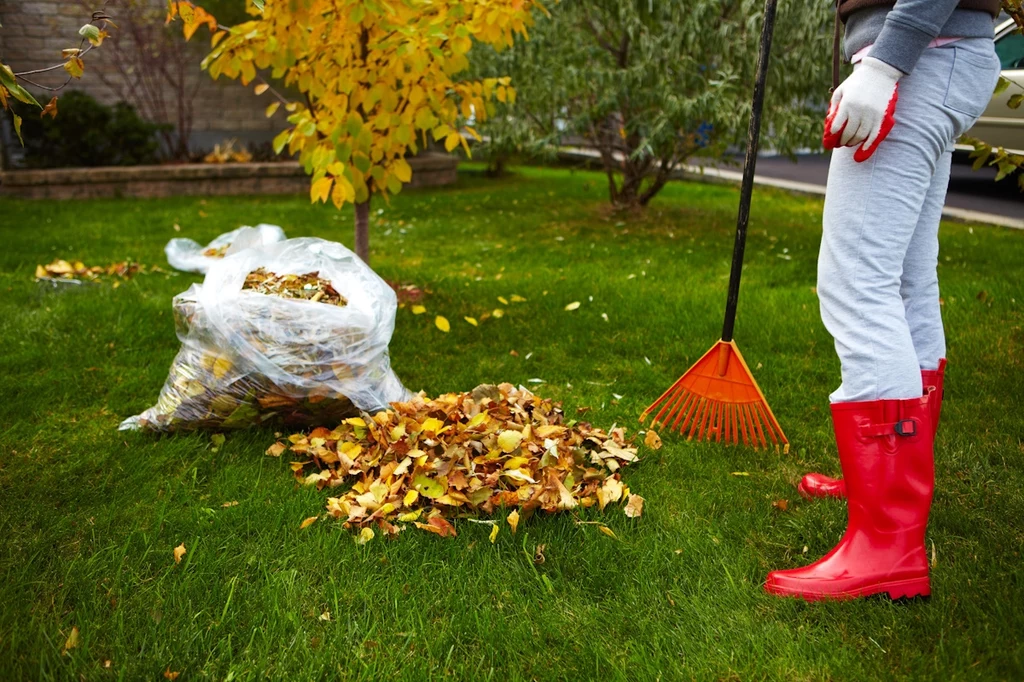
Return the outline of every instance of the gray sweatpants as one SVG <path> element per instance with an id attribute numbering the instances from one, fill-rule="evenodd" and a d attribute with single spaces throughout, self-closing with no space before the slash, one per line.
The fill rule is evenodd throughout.
<path id="1" fill-rule="evenodd" d="M 921 369 L 935 369 L 946 352 L 937 275 L 939 223 L 950 174 L 952 143 L 973 125 L 989 103 L 1000 70 L 991 39 L 972 38 L 943 47 L 925 49 L 914 71 L 900 80 L 895 126 L 870 159 L 860 164 L 853 160 L 853 148 L 835 149 L 831 160 L 823 218 L 823 234 L 818 264 L 818 292 L 823 323 L 834 338 L 842 369 L 842 384 L 829 398 L 834 402 L 913 398 L 921 394 Z"/>

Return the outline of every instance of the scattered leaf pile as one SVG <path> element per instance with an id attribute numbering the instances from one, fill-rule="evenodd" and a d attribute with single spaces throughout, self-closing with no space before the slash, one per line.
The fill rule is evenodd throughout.
<path id="1" fill-rule="evenodd" d="M 318 428 L 309 433 L 289 436 L 290 450 L 303 458 L 291 464 L 297 480 L 323 488 L 353 484 L 342 496 L 328 498 L 327 509 L 333 517 L 345 519 L 345 527 L 360 528 L 362 543 L 373 537 L 372 525 L 392 536 L 411 525 L 444 536 L 456 534 L 447 518 L 480 512 L 491 514 L 500 507 L 516 507 L 515 520 L 538 509 L 549 512 L 630 502 L 625 513 L 634 518 L 642 513 L 642 499 L 631 495 L 620 479 L 619 468 L 637 460 L 637 449 L 626 441 L 622 427 L 605 432 L 588 424 L 565 421 L 561 408 L 521 387 L 483 385 L 468 393 L 448 394 L 429 401 L 421 395 L 375 415 L 345 419 L 336 429 Z M 271 455 L 281 455 L 288 446 L 278 441 L 266 451 Z"/>
<path id="2" fill-rule="evenodd" d="M 330 282 L 319 277 L 319 272 L 312 272 L 300 275 L 290 274 L 279 275 L 268 271 L 263 268 L 258 268 L 248 274 L 243 286 L 243 290 L 251 290 L 261 294 L 278 296 L 282 298 L 306 300 L 312 302 L 318 302 L 342 307 L 347 305 L 348 301 L 334 289 Z"/>
<path id="3" fill-rule="evenodd" d="M 95 281 L 105 277 L 116 277 L 128 280 L 138 274 L 143 274 L 147 272 L 146 267 L 134 261 L 123 261 L 104 266 L 86 266 L 82 261 L 69 261 L 61 259 L 57 259 L 47 265 L 37 265 L 34 276 L 38 279 L 81 279 Z M 155 267 L 148 270 L 149 271 L 161 271 Z"/>

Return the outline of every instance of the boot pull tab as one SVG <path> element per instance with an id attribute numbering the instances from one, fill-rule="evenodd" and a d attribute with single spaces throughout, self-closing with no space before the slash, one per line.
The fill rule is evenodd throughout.
<path id="1" fill-rule="evenodd" d="M 872 437 L 876 437 L 896 435 L 903 437 L 911 437 L 918 434 L 918 420 L 914 419 L 904 419 L 894 423 L 878 424 L 863 427 L 862 432 L 865 436 Z"/>

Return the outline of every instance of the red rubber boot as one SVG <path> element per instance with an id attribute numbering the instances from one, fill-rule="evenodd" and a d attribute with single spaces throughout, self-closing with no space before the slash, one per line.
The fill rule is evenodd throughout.
<path id="1" fill-rule="evenodd" d="M 932 406 L 929 399 L 935 392 L 929 389 L 928 395 L 912 399 L 832 404 L 832 413 L 840 460 L 848 495 L 848 527 L 841 540 L 825 557 L 807 567 L 768 573 L 765 590 L 776 595 L 801 597 L 810 601 L 826 599 L 850 599 L 883 593 L 894 599 L 930 595 L 927 555 L 924 542 L 934 485 Z"/>
<path id="2" fill-rule="evenodd" d="M 829 497 L 841 499 L 846 497 L 846 489 L 843 480 L 839 478 L 835 478 L 819 473 L 809 473 L 804 475 L 798 485 L 798 491 L 804 498 Z M 935 370 L 921 370 L 923 391 L 927 393 L 928 389 L 934 387 L 935 393 L 933 411 L 933 430 L 937 431 L 940 418 L 943 394 L 943 384 L 946 359 L 939 360 L 939 367 Z"/>

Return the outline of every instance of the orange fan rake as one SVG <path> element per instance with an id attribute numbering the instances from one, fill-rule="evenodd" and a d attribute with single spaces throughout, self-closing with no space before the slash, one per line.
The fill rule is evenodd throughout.
<path id="1" fill-rule="evenodd" d="M 776 448 L 781 446 L 788 453 L 788 441 L 733 340 L 733 335 L 756 161 L 766 77 L 777 0 L 765 0 L 765 11 L 749 129 L 728 296 L 722 338 L 691 368 L 640 416 L 641 423 L 657 409 L 651 428 L 659 424 L 693 438 L 746 444 L 755 447 L 767 447 L 769 439 Z"/>
<path id="2" fill-rule="evenodd" d="M 650 425 L 652 429 L 658 426 L 685 433 L 689 439 L 724 441 L 736 444 L 740 442 L 753 447 L 767 447 L 769 441 L 777 448 L 781 446 L 788 453 L 788 441 L 753 377 L 734 341 L 719 341 L 704 356 L 640 416 L 642 423 L 651 412 L 658 411 Z"/>

